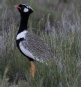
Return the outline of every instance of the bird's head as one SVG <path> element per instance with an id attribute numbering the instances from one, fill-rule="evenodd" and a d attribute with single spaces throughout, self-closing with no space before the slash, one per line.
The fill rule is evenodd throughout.
<path id="1" fill-rule="evenodd" d="M 15 6 L 19 11 L 22 17 L 23 16 L 24 17 L 31 14 L 33 11 L 33 9 L 29 6 L 25 4 L 20 4 Z"/>

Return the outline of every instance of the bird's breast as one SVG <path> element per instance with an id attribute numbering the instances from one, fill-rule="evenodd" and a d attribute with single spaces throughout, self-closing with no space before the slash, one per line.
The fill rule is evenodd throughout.
<path id="1" fill-rule="evenodd" d="M 25 39 L 25 37 L 28 31 L 25 30 L 17 34 L 16 39 L 17 40 L 21 39 L 21 38 Z"/>
<path id="2" fill-rule="evenodd" d="M 33 59 L 34 59 L 34 55 L 26 48 L 25 47 L 22 43 L 21 41 L 19 44 L 19 46 L 21 51 L 27 56 Z"/>

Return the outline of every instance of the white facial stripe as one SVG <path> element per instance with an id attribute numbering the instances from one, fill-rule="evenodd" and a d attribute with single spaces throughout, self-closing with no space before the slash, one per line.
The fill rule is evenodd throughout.
<path id="1" fill-rule="evenodd" d="M 25 34 L 29 31 L 24 30 L 24 31 L 18 34 L 16 38 L 16 40 L 19 40 L 21 38 L 25 38 Z"/>
<path id="2" fill-rule="evenodd" d="M 29 8 L 33 10 L 30 6 L 27 6 L 27 8 Z"/>
<path id="3" fill-rule="evenodd" d="M 20 46 L 21 51 L 27 56 L 33 59 L 34 59 L 34 57 L 31 52 L 24 47 L 20 41 L 19 47 Z"/>
<path id="4" fill-rule="evenodd" d="M 30 9 L 24 8 L 24 12 L 28 12 L 29 10 Z"/>
<path id="5" fill-rule="evenodd" d="M 25 4 L 21 4 L 24 5 L 28 8 L 33 10 L 31 7 Z"/>

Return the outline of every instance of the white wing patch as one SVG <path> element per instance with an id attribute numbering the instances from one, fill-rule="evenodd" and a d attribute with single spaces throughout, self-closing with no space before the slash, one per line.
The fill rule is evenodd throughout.
<path id="1" fill-rule="evenodd" d="M 24 12 L 28 12 L 29 10 L 30 9 L 24 8 Z"/>
<path id="2" fill-rule="evenodd" d="M 25 38 L 25 34 L 29 31 L 25 30 L 24 31 L 18 34 L 16 38 L 16 40 L 19 40 L 21 38 Z"/>
<path id="3" fill-rule="evenodd" d="M 34 59 L 34 57 L 32 53 L 23 46 L 21 42 L 20 41 L 19 46 L 20 48 L 23 53 L 27 56 L 33 59 Z"/>

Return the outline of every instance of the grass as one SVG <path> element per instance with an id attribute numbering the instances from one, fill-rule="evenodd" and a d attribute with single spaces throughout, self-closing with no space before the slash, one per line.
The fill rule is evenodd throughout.
<path id="1" fill-rule="evenodd" d="M 51 33 L 50 35 L 45 37 L 45 36 L 43 37 L 44 41 L 46 41 L 51 49 L 53 53 L 54 53 L 58 60 L 58 62 L 52 61 L 50 66 L 46 66 L 45 64 L 41 64 L 41 63 L 35 61 L 36 69 L 36 74 L 34 79 L 31 78 L 33 77 L 31 77 L 29 69 L 30 67 L 29 61 L 22 55 L 20 53 L 17 49 L 18 48 L 13 49 L 13 50 L 6 54 L 5 59 L 8 59 L 5 62 L 5 63 L 3 61 L 3 65 L 5 66 L 4 67 L 8 68 L 9 71 L 8 71 L 6 75 L 8 76 L 6 77 L 4 77 L 5 75 L 5 73 L 3 74 L 3 78 L 2 82 L 4 82 L 4 79 L 8 78 L 13 77 L 10 81 L 14 82 L 15 79 L 17 74 L 17 72 L 20 77 L 19 82 L 19 86 L 17 87 L 27 87 L 25 86 L 32 87 L 39 87 L 37 86 L 44 87 L 57 87 L 59 86 L 66 87 L 64 86 L 69 87 L 67 86 L 72 87 L 72 86 L 75 87 L 80 87 L 81 84 L 80 81 L 81 76 L 80 71 L 81 69 L 79 64 L 78 63 L 80 59 L 80 57 L 81 53 L 80 55 L 81 50 L 79 41 L 78 37 L 78 33 L 76 30 L 75 33 L 71 34 L 72 35 L 66 38 L 68 39 L 64 38 L 57 36 L 59 37 L 53 37 L 53 36 Z M 24 80 L 24 76 L 26 77 L 26 81 L 22 80 L 23 78 Z M 4 68 L 3 72 L 5 72 L 5 70 Z M 6 63 L 6 65 L 4 65 L 4 64 Z M 7 82 L 6 84 L 8 84 Z"/>
<path id="2" fill-rule="evenodd" d="M 14 87 L 39 87 L 80 87 L 81 85 L 81 15 L 79 11 L 80 7 L 80 0 L 77 1 L 77 2 L 74 0 L 65 4 L 63 3 L 58 3 L 58 1 L 52 0 L 51 1 L 47 0 L 42 1 L 42 0 L 36 1 L 38 0 L 33 1 L 29 0 L 17 0 L 13 2 L 13 1 L 4 0 L 4 1 L 5 7 L 1 9 L 0 16 L 1 17 L 0 22 L 1 22 L 0 27 L 1 25 L 0 35 L 2 35 L 4 39 L 3 41 L 5 46 L 4 49 L 0 49 L 2 53 L 0 57 L 0 87 L 10 87 L 10 85 Z M 33 79 L 30 74 L 30 64 L 27 58 L 22 55 L 16 47 L 15 41 L 15 37 L 17 32 L 17 29 L 19 25 L 19 17 L 18 19 L 19 14 L 16 13 L 18 13 L 13 6 L 19 2 L 22 3 L 24 2 L 29 4 L 33 7 L 34 11 L 34 12 L 31 16 L 29 22 L 29 31 L 36 34 L 45 41 L 48 45 L 50 49 L 54 54 L 56 56 L 57 60 L 53 61 L 51 61 L 51 65 L 47 66 L 44 64 L 35 61 L 36 71 L 35 78 Z M 18 85 L 14 84 L 17 83 L 17 79 L 19 80 Z M 6 2 L 8 3 L 5 4 L 5 1 Z M 7 82 L 8 80 L 9 78 L 9 82 Z M 6 11 L 5 9 L 6 6 Z"/>

